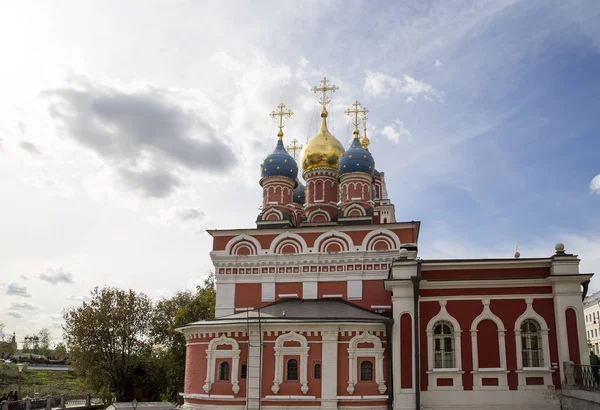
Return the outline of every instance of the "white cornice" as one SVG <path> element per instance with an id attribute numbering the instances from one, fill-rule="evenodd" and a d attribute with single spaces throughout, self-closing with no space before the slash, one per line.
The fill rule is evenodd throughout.
<path id="1" fill-rule="evenodd" d="M 374 271 L 370 272 L 358 271 L 353 272 L 319 272 L 291 273 L 251 274 L 224 274 L 216 275 L 217 284 L 224 283 L 261 283 L 266 282 L 285 283 L 308 282 L 314 281 L 319 282 L 327 282 L 357 280 L 383 280 L 387 279 L 388 275 L 387 271 Z"/>
<path id="2" fill-rule="evenodd" d="M 417 221 L 405 222 L 382 224 L 376 225 L 372 224 L 362 225 L 334 225 L 299 227 L 291 229 L 293 232 L 298 234 L 305 233 L 324 232 L 334 230 L 346 232 L 353 231 L 369 231 L 377 228 L 394 229 L 406 229 L 413 228 L 421 223 Z M 266 228 L 262 229 L 252 228 L 245 229 L 207 230 L 206 232 L 214 237 L 225 236 L 235 236 L 241 234 L 265 235 L 280 234 L 282 229 L 272 229 Z"/>
<path id="3" fill-rule="evenodd" d="M 517 278 L 512 278 L 508 279 L 484 279 L 462 280 L 422 280 L 420 287 L 422 289 L 440 289 L 487 288 L 503 288 L 526 287 L 551 286 L 551 284 L 548 278 L 525 278 L 521 279 Z"/>
<path id="4" fill-rule="evenodd" d="M 445 260 L 441 261 L 431 260 L 423 260 L 422 267 L 422 271 L 441 270 L 472 269 L 503 269 L 524 268 L 551 267 L 552 260 L 548 258 L 541 258 L 539 259 L 500 259 L 478 260 Z"/>

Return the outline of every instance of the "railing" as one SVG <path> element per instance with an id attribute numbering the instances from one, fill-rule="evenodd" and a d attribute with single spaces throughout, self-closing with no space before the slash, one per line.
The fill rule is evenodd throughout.
<path id="1" fill-rule="evenodd" d="M 600 366 L 596 365 L 578 365 L 571 362 L 564 362 L 564 368 L 566 380 L 566 385 L 570 388 L 592 391 L 592 390 L 599 391 L 600 389 Z"/>
<path id="2" fill-rule="evenodd" d="M 4 401 L 0 403 L 0 410 L 33 410 L 44 409 L 46 410 L 72 408 L 73 407 L 82 408 L 102 405 L 103 401 L 98 398 L 94 398 L 89 394 L 87 395 L 75 395 L 69 396 L 65 395 L 59 396 L 48 396 L 44 398 L 26 398 L 22 400 L 10 401 Z"/>

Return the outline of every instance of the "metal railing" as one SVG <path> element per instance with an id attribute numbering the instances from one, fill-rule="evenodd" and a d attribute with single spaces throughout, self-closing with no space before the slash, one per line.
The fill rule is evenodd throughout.
<path id="1" fill-rule="evenodd" d="M 600 390 L 600 366 L 596 365 L 587 365 L 569 364 L 572 368 L 572 387 L 583 390 L 596 391 Z M 565 373 L 568 374 L 567 366 L 565 366 Z"/>
<path id="2" fill-rule="evenodd" d="M 57 409 L 95 407 L 102 405 L 103 401 L 98 398 L 94 398 L 89 394 L 85 395 L 72 395 L 50 396 L 37 398 L 26 398 L 22 400 L 10 401 L 4 401 L 0 403 L 0 410 L 34 410 L 43 409 L 48 410 Z"/>

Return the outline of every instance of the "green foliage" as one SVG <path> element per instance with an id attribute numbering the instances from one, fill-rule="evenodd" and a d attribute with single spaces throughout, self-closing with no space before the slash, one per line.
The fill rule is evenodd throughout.
<path id="1" fill-rule="evenodd" d="M 108 287 L 96 288 L 91 292 L 91 300 L 79 307 L 69 309 L 62 314 L 65 320 L 64 337 L 71 353 L 70 360 L 73 368 L 83 379 L 88 387 L 106 396 L 114 394 L 118 402 L 124 398 L 126 389 L 134 374 L 134 370 L 150 354 L 150 346 L 147 338 L 152 310 L 152 303 L 145 294 Z"/>
<path id="2" fill-rule="evenodd" d="M 216 294 L 214 284 L 214 275 L 212 274 L 198 287 L 195 295 L 190 292 L 178 292 L 173 297 L 160 300 L 155 307 L 151 324 L 151 338 L 155 345 L 151 360 L 155 368 L 161 370 L 155 374 L 156 377 L 147 379 L 160 393 L 159 399 L 164 399 L 176 403 L 181 400 L 179 393 L 183 391 L 185 366 L 186 342 L 182 334 L 176 331 L 177 328 L 196 321 L 213 318 L 216 299 Z"/>
<path id="3" fill-rule="evenodd" d="M 66 358 L 67 354 L 66 346 L 62 342 L 57 344 L 54 350 L 54 358 L 57 360 L 63 360 Z"/>
<path id="4" fill-rule="evenodd" d="M 38 393 L 41 397 L 48 395 L 56 396 L 61 394 L 72 395 L 83 395 L 89 392 L 82 380 L 76 376 L 74 372 L 68 371 L 48 371 L 25 369 L 22 374 L 21 389 L 21 393 L 22 397 L 33 397 L 34 393 Z M 14 364 L 0 363 L 0 391 L 5 392 L 18 390 L 18 380 L 19 378 L 17 366 Z"/>

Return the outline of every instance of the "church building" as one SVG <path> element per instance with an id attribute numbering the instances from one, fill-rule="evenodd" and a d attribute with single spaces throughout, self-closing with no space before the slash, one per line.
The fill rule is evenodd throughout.
<path id="1" fill-rule="evenodd" d="M 262 206 L 254 229 L 210 230 L 214 247 L 210 254 L 215 270 L 217 294 L 215 319 L 191 323 L 179 329 L 187 340 L 184 399 L 185 409 L 345 409 L 558 409 L 564 362 L 589 363 L 582 300 L 592 274 L 579 273 L 579 258 L 557 243 L 554 253 L 545 257 L 494 259 L 422 259 L 418 257 L 420 221 L 397 221 L 393 202 L 388 198 L 385 175 L 371 154 L 365 124 L 361 135 L 360 126 L 368 111 L 357 102 L 346 111 L 354 126 L 352 143 L 346 149 L 327 129 L 327 106 L 336 87 L 325 78 L 312 90 L 320 95 L 321 123 L 319 131 L 304 146 L 297 164 L 295 156 L 298 141 L 286 149 L 283 140 L 284 119 L 293 113 L 282 104 L 271 115 L 278 119 L 279 131 L 275 149 L 260 166 Z"/>

